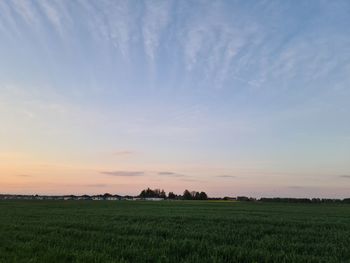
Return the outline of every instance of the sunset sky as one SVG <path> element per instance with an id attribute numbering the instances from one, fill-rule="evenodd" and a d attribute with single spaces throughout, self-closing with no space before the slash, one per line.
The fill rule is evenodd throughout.
<path id="1" fill-rule="evenodd" d="M 108 192 L 114 194 L 137 194 L 145 187 L 160 188 L 180 194 L 184 189 L 206 191 L 209 196 L 231 196 L 350 197 L 350 1 L 230 1 L 193 1 L 187 0 L 165 1 L 96 1 L 84 0 L 16 1 L 0 0 L 0 193 L 43 194 L 95 194 Z"/>

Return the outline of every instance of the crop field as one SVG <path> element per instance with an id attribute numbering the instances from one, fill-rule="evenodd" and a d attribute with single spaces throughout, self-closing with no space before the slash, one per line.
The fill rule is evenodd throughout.
<path id="1" fill-rule="evenodd" d="M 195 201 L 164 201 L 160 202 L 132 201 L 0 201 L 0 262 L 134 262 L 313 262 L 350 262 L 350 205 L 342 204 L 308 204 Z"/>

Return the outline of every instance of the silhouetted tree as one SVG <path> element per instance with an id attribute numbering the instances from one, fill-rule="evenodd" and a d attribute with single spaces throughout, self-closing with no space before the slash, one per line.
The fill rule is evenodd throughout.
<path id="1" fill-rule="evenodd" d="M 200 192 L 199 195 L 199 200 L 207 200 L 208 198 L 207 194 L 204 192 Z"/>
<path id="2" fill-rule="evenodd" d="M 195 191 L 191 191 L 190 193 L 192 197 L 192 199 L 196 199 L 195 198 L 197 192 Z"/>
<path id="3" fill-rule="evenodd" d="M 191 200 L 192 198 L 192 196 L 190 192 L 186 189 L 183 194 L 183 199 L 186 200 Z"/>
<path id="4" fill-rule="evenodd" d="M 166 198 L 166 194 L 164 190 L 162 188 L 162 190 L 159 195 L 160 198 Z"/>
<path id="5" fill-rule="evenodd" d="M 109 193 L 105 193 L 103 196 L 103 198 L 107 198 L 113 196 Z"/>
<path id="6" fill-rule="evenodd" d="M 156 197 L 154 196 L 156 195 L 155 191 L 154 191 L 149 188 L 142 190 L 139 196 L 142 198 Z"/>
<path id="7" fill-rule="evenodd" d="M 176 197 L 176 196 L 173 192 L 169 192 L 168 197 L 170 199 L 175 199 Z"/>
<path id="8" fill-rule="evenodd" d="M 139 196 L 139 197 L 144 198 L 166 198 L 166 194 L 164 190 L 156 189 L 153 190 L 149 188 L 142 190 Z"/>
<path id="9" fill-rule="evenodd" d="M 195 200 L 200 200 L 200 196 L 199 192 L 195 192 L 194 197 Z"/>
<path id="10" fill-rule="evenodd" d="M 154 189 L 153 192 L 154 192 L 153 196 L 150 197 L 159 197 L 159 196 L 161 192 L 161 190 L 159 189 Z"/>
<path id="11" fill-rule="evenodd" d="M 237 201 L 250 201 L 249 197 L 243 196 L 237 196 Z"/>

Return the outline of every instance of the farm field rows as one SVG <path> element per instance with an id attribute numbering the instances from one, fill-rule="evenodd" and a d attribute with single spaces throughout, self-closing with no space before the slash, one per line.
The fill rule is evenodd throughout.
<path id="1" fill-rule="evenodd" d="M 0 201 L 0 262 L 164 262 L 342 262 L 350 262 L 350 205 L 342 204 L 303 204 L 244 202 L 184 201 L 167 201 L 155 202 L 133 201 Z"/>

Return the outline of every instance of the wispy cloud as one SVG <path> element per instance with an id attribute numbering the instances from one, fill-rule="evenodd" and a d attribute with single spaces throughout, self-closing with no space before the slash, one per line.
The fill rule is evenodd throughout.
<path id="1" fill-rule="evenodd" d="M 127 177 L 142 176 L 146 173 L 142 171 L 102 171 L 101 174 L 113 176 L 123 177 Z"/>
<path id="2" fill-rule="evenodd" d="M 55 4 L 58 2 L 50 1 L 42 1 L 40 6 L 42 9 L 48 20 L 57 31 L 61 34 L 65 33 L 64 32 L 63 29 L 62 18 L 60 15 L 58 8 L 59 7 Z"/>
<path id="3" fill-rule="evenodd" d="M 350 179 L 350 175 L 339 175 L 340 178 Z"/>
<path id="4" fill-rule="evenodd" d="M 82 186 L 90 187 L 103 188 L 109 186 L 106 184 L 87 184 Z"/>
<path id="5" fill-rule="evenodd" d="M 147 55 L 152 61 L 155 59 L 155 55 L 159 46 L 161 36 L 162 32 L 166 27 L 169 22 L 170 17 L 169 13 L 171 5 L 171 1 L 145 1 L 145 13 L 143 21 L 143 26 L 142 30 L 143 34 L 145 51 Z"/>
<path id="6" fill-rule="evenodd" d="M 174 172 L 166 171 L 160 171 L 162 172 L 158 172 L 158 175 L 166 176 L 181 177 L 185 177 L 186 175 Z"/>
<path id="7" fill-rule="evenodd" d="M 146 57 L 154 63 L 164 50 L 175 50 L 180 51 L 175 63 L 190 71 L 195 71 L 207 77 L 201 78 L 200 82 L 211 87 L 221 87 L 228 83 L 232 86 L 248 86 L 256 88 L 283 79 L 281 86 L 290 85 L 298 73 L 298 82 L 307 82 L 328 77 L 330 72 L 336 68 L 341 68 L 339 74 L 345 77 L 347 72 L 347 57 L 340 54 L 348 54 L 349 38 L 343 35 L 337 35 L 337 31 L 332 32 L 332 38 L 323 36 L 321 31 L 313 30 L 312 44 L 305 44 L 304 38 L 308 28 L 312 29 L 311 18 L 304 21 L 308 26 L 297 35 L 289 35 L 289 31 L 275 25 L 276 17 L 262 21 L 259 13 L 253 18 L 242 13 L 240 4 L 211 1 L 193 4 L 169 1 L 147 1 L 141 5 L 134 4 L 128 1 L 101 1 L 92 4 L 88 1 L 77 0 L 74 4 L 64 1 L 42 1 L 35 4 L 29 1 L 16 0 L 9 2 L 0 1 L 0 10 L 3 15 L 0 24 L 5 29 L 10 26 L 13 33 L 19 27 L 18 18 L 35 30 L 44 28 L 49 24 L 67 40 L 76 37 L 76 32 L 87 32 L 90 37 L 101 44 L 114 46 L 124 58 L 130 59 L 132 53 L 139 54 L 143 52 Z M 261 14 L 272 6 L 276 14 L 284 12 L 278 9 L 284 5 L 271 5 L 260 2 Z M 196 11 L 191 17 L 185 17 L 194 7 Z M 271 27 L 279 33 L 271 35 Z M 331 47 L 338 48 L 339 52 L 332 52 Z M 75 23 L 75 19 L 85 23 Z M 292 21 L 296 26 L 300 21 Z M 140 51 L 140 40 L 143 41 Z M 315 20 L 321 23 L 319 17 Z M 199 79 L 193 79 L 197 84 Z"/>
<path id="8" fill-rule="evenodd" d="M 90 24 L 92 30 L 96 35 L 96 32 L 104 38 L 113 45 L 115 49 L 119 51 L 125 59 L 129 59 L 130 51 L 133 43 L 138 41 L 139 39 L 137 32 L 135 21 L 138 20 L 133 16 L 138 12 L 135 10 L 133 10 L 132 5 L 127 1 L 120 1 L 116 2 L 114 1 L 101 3 L 101 13 L 97 14 L 95 7 L 86 1 L 81 1 L 81 4 L 87 8 L 89 15 L 93 18 L 94 22 Z M 96 36 L 97 41 L 100 36 Z"/>
<path id="9" fill-rule="evenodd" d="M 293 189 L 303 189 L 306 187 L 304 186 L 289 186 L 286 188 Z"/>
<path id="10" fill-rule="evenodd" d="M 216 177 L 223 178 L 237 178 L 237 176 L 229 175 L 219 175 Z"/>
<path id="11" fill-rule="evenodd" d="M 32 175 L 26 174 L 18 174 L 15 176 L 20 177 L 32 177 Z"/>
<path id="12" fill-rule="evenodd" d="M 14 9 L 19 15 L 26 23 L 28 26 L 32 26 L 31 27 L 36 25 L 38 21 L 38 14 L 33 7 L 33 2 L 27 1 L 14 0 L 13 2 L 12 0 L 12 4 L 14 8 Z"/>

